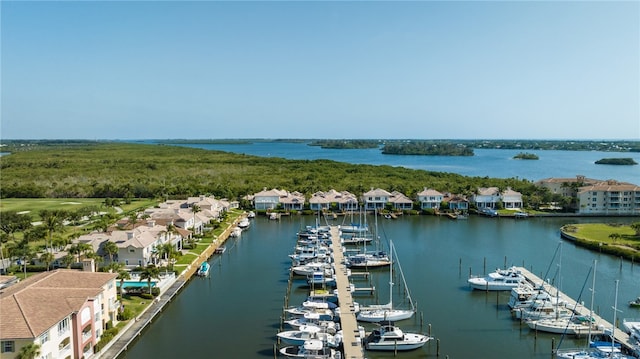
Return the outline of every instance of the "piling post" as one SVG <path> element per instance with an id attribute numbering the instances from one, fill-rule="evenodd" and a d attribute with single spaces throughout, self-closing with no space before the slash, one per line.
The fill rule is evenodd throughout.
<path id="1" fill-rule="evenodd" d="M 471 278 L 472 274 L 472 270 L 470 266 L 469 268 L 469 278 Z"/>
<path id="2" fill-rule="evenodd" d="M 436 356 L 439 357 L 440 355 L 440 339 L 436 339 Z"/>
<path id="3" fill-rule="evenodd" d="M 483 275 L 486 275 L 486 257 L 484 257 L 483 262 Z"/>
<path id="4" fill-rule="evenodd" d="M 273 349 L 274 359 L 277 359 L 277 345 L 274 343 Z"/>
<path id="5" fill-rule="evenodd" d="M 555 339 L 553 336 L 551 339 L 551 352 L 552 358 L 555 351 Z"/>
<path id="6" fill-rule="evenodd" d="M 504 269 L 508 268 L 507 267 L 507 257 L 505 254 L 504 259 Z"/>
<path id="7" fill-rule="evenodd" d="M 460 256 L 459 261 L 459 276 L 461 276 L 461 269 L 462 263 L 462 259 Z M 633 264 L 633 261 L 632 262 Z"/>
<path id="8" fill-rule="evenodd" d="M 432 337 L 431 336 L 432 328 L 432 325 L 430 324 L 428 324 L 428 336 Z"/>
<path id="9" fill-rule="evenodd" d="M 421 310 L 420 315 L 420 328 L 422 332 L 423 324 L 423 313 Z"/>

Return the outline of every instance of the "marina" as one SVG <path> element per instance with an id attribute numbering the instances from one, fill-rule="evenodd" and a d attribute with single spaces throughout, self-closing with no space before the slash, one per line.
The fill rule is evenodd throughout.
<path id="1" fill-rule="evenodd" d="M 392 238 L 417 306 L 416 317 L 399 323 L 404 331 L 425 333 L 435 338 L 420 349 L 401 353 L 402 357 L 410 359 L 429 357 L 469 358 L 481 353 L 498 358 L 550 358 L 554 342 L 557 349 L 583 347 L 587 339 L 583 337 L 566 337 L 559 348 L 560 335 L 535 332 L 519 321 L 513 319 L 508 306 L 509 292 L 489 292 L 471 289 L 467 282 L 470 273 L 481 275 L 498 267 L 503 268 L 515 265 L 542 279 L 560 239 L 558 229 L 566 223 L 601 222 L 603 218 L 534 218 L 524 221 L 493 219 L 471 215 L 466 221 L 452 221 L 445 217 L 403 216 L 393 221 L 383 221 L 380 227 L 381 238 Z M 197 356 L 213 347 L 220 356 L 273 358 L 276 334 L 279 330 L 278 318 L 282 315 L 282 305 L 287 285 L 291 260 L 287 257 L 295 243 L 295 233 L 313 221 L 312 217 L 290 216 L 274 222 L 263 216 L 257 216 L 252 224 L 254 230 L 248 231 L 240 238 L 231 238 L 226 242 L 227 252 L 211 268 L 210 276 L 203 280 L 189 281 L 184 288 L 121 357 L 144 358 L 171 356 Z M 596 284 L 594 312 L 602 318 L 612 318 L 612 284 L 614 279 L 620 279 L 620 298 L 635 299 L 640 289 L 640 277 L 637 264 L 575 246 L 569 241 L 563 247 L 563 267 L 560 291 L 577 300 L 585 276 L 595 257 L 598 261 L 598 280 Z M 366 282 L 353 277 L 355 287 L 387 288 L 389 279 L 388 270 L 370 270 Z M 194 329 L 215 324 L 243 329 L 244 338 L 252 338 L 249 342 L 241 341 L 235 331 L 221 331 L 209 336 Z M 354 293 L 352 298 L 363 306 L 381 302 L 377 297 L 386 298 L 386 290 L 373 293 Z M 292 286 L 288 302 L 295 306 L 310 296 L 308 287 Z M 618 318 L 640 317 L 640 311 L 620 305 Z M 388 357 L 392 353 L 366 352 L 366 358 Z M 271 280 L 256 281 L 255 268 L 260 268 L 260 276 Z M 314 292 L 320 297 L 326 294 L 321 288 Z M 400 296 L 399 287 L 393 293 Z M 366 326 L 368 332 L 376 327 Z M 632 220 L 617 218 L 619 222 Z M 182 345 L 169 345 L 178 342 Z"/>

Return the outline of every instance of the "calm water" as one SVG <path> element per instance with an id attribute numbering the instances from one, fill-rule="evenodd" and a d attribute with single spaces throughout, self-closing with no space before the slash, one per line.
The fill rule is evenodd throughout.
<path id="1" fill-rule="evenodd" d="M 268 157 L 280 157 L 290 159 L 326 159 L 357 164 L 387 165 L 432 171 L 449 172 L 470 176 L 505 178 L 522 178 L 534 181 L 550 177 L 574 178 L 577 174 L 596 179 L 613 179 L 636 184 L 640 184 L 640 166 L 597 165 L 593 162 L 603 158 L 632 158 L 640 164 L 640 153 L 584 151 L 524 151 L 538 155 L 539 160 L 513 160 L 514 156 L 523 151 L 517 150 L 483 149 L 475 149 L 473 157 L 443 156 L 408 156 L 382 155 L 379 149 L 357 149 L 351 150 L 323 149 L 317 146 L 309 146 L 303 143 L 271 143 L 260 142 L 251 144 L 221 144 L 211 145 L 197 144 L 184 146 Z"/>
<path id="2" fill-rule="evenodd" d="M 444 358 L 549 358 L 552 336 L 558 344 L 561 337 L 541 334 L 537 337 L 526 327 L 511 319 L 507 306 L 508 294 L 473 292 L 466 284 L 467 273 L 482 274 L 485 261 L 487 271 L 512 264 L 525 266 L 541 277 L 551 267 L 548 277 L 554 277 L 560 260 L 551 261 L 560 241 L 558 229 L 565 223 L 610 221 L 604 218 L 572 219 L 565 218 L 495 219 L 473 216 L 464 222 L 428 216 L 406 216 L 397 220 L 379 220 L 378 226 L 383 245 L 390 239 L 394 242 L 406 280 L 418 309 L 418 315 L 414 319 L 398 323 L 407 331 L 427 331 L 427 325 L 431 324 L 431 334 L 440 340 L 440 356 Z M 287 256 L 293 249 L 296 232 L 305 225 L 313 224 L 313 217 L 296 216 L 278 221 L 256 218 L 240 239 L 229 239 L 227 253 L 211 257 L 212 270 L 209 278 L 194 278 L 123 357 L 132 358 L 200 358 L 209 357 L 232 358 L 273 358 L 273 348 L 287 288 L 289 261 Z M 591 279 L 586 277 L 594 259 L 598 259 L 595 308 L 607 320 L 613 319 L 614 279 L 620 279 L 618 318 L 640 317 L 640 311 L 627 306 L 625 302 L 640 295 L 640 267 L 636 264 L 585 250 L 565 241 L 562 246 L 561 272 L 555 283 L 561 283 L 561 289 L 576 298 L 588 279 L 582 298 L 589 306 Z M 376 271 L 370 280 L 378 289 L 374 296 L 357 296 L 359 303 L 389 302 L 388 271 Z M 435 341 L 421 349 L 398 355 L 405 358 L 424 358 L 437 356 Z M 303 301 L 307 292 L 301 281 L 295 281 L 291 292 L 290 305 L 297 305 Z M 565 348 L 583 344 L 579 341 L 565 339 L 561 345 Z M 403 296 L 400 290 L 394 290 L 394 303 L 403 303 Z M 368 352 L 369 359 L 394 356 Z M 633 218 L 615 218 L 616 222 L 629 223 Z M 356 280 L 356 286 L 370 286 L 366 281 Z M 421 328 L 420 315 L 425 319 Z"/>

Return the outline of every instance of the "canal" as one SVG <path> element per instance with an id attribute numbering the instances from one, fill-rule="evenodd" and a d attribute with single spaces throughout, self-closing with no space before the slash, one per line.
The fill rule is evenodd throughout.
<path id="1" fill-rule="evenodd" d="M 640 310 L 629 308 L 626 302 L 640 295 L 640 269 L 637 264 L 614 257 L 589 251 L 564 241 L 559 251 L 559 229 L 563 224 L 592 222 L 631 223 L 638 218 L 534 218 L 524 219 L 471 217 L 465 221 L 431 216 L 403 216 L 395 220 L 379 219 L 377 225 L 381 246 L 387 251 L 389 239 L 393 241 L 411 297 L 418 307 L 417 315 L 412 319 L 398 323 L 405 331 L 428 332 L 437 339 L 418 350 L 397 355 L 406 358 L 435 358 L 439 352 L 441 358 L 550 358 L 552 340 L 564 348 L 584 345 L 584 339 L 562 338 L 558 335 L 536 334 L 512 318 L 507 305 L 508 295 L 473 291 L 467 285 L 466 280 L 470 272 L 479 275 L 507 265 L 523 266 L 541 277 L 545 276 L 559 285 L 561 290 L 589 306 L 591 299 L 591 278 L 587 276 L 594 259 L 598 260 L 594 308 L 605 320 L 612 321 L 613 315 L 615 279 L 620 279 L 618 318 L 640 317 Z M 280 330 L 280 319 L 287 292 L 290 261 L 287 255 L 292 252 L 296 238 L 295 233 L 305 226 L 314 224 L 314 217 L 294 216 L 271 222 L 263 217 L 257 217 L 239 239 L 229 239 L 225 254 L 212 256 L 210 277 L 194 278 L 121 358 L 173 358 L 177 357 L 274 358 L 275 334 Z M 356 296 L 356 301 L 364 304 L 389 302 L 389 271 L 377 270 L 366 280 L 355 280 L 355 286 L 376 286 L 376 293 Z M 289 304 L 298 305 L 305 299 L 307 291 L 302 281 L 293 281 Z M 394 302 L 402 305 L 406 302 L 397 268 L 393 288 Z M 369 353 L 368 358 L 393 357 L 393 353 Z M 370 227 L 376 227 L 371 215 L 368 219 Z M 341 217 L 329 224 L 342 224 Z"/>

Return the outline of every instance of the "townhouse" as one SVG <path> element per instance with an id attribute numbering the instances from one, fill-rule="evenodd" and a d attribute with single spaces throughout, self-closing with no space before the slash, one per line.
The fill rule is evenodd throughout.
<path id="1" fill-rule="evenodd" d="M 109 273 L 59 269 L 52 271 L 40 273 L 0 290 L 0 355 L 0 359 L 14 359 L 23 347 L 31 344 L 40 345 L 40 358 L 59 358 L 68 359 L 81 358 L 88 359 L 93 356 L 93 348 L 100 339 L 106 328 L 117 324 L 117 313 L 120 307 L 116 291 L 116 273 Z M 87 264 L 86 268 L 94 267 Z"/>

